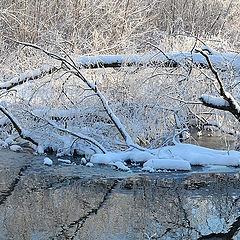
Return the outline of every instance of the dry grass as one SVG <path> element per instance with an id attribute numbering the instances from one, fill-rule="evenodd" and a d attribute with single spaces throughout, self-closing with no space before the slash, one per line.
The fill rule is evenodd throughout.
<path id="1" fill-rule="evenodd" d="M 2 0 L 0 6 L 0 23 L 2 36 L 11 37 L 18 40 L 40 44 L 50 41 L 55 43 L 64 42 L 68 48 L 81 54 L 114 53 L 119 53 L 133 51 L 143 51 L 145 43 L 149 41 L 159 44 L 164 37 L 180 34 L 189 34 L 203 38 L 209 38 L 215 36 L 231 40 L 232 43 L 237 43 L 239 39 L 239 0 L 194 0 L 190 1 L 184 0 L 178 0 L 153 1 L 143 0 L 137 1 L 131 0 L 119 1 L 81 0 L 64 1 L 52 0 L 28 0 L 8 1 Z M 9 47 L 5 40 L 0 38 L 2 51 Z"/>

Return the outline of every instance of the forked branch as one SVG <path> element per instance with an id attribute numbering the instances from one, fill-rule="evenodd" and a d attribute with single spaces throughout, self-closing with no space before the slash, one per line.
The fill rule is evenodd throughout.
<path id="1" fill-rule="evenodd" d="M 29 137 L 31 136 L 27 133 L 29 132 L 25 130 L 21 127 L 19 122 L 18 121 L 13 115 L 7 107 L 2 104 L 0 104 L 0 110 L 10 121 L 11 122 L 18 133 L 20 137 L 24 139 L 29 141 L 35 145 L 39 145 L 38 144 L 33 138 Z"/>
<path id="2" fill-rule="evenodd" d="M 204 105 L 213 108 L 231 112 L 237 119 L 239 122 L 240 120 L 240 107 L 236 100 L 234 98 L 230 93 L 225 91 L 223 84 L 220 78 L 218 73 L 213 66 L 208 55 L 206 53 L 199 49 L 195 50 L 197 52 L 204 56 L 207 62 L 212 73 L 214 74 L 219 86 L 219 89 L 220 97 L 216 97 L 208 95 L 205 94 L 200 97 L 200 99 Z"/>
<path id="3" fill-rule="evenodd" d="M 125 129 L 125 128 L 109 106 L 104 96 L 99 90 L 97 86 L 92 82 L 85 78 L 80 71 L 79 68 L 74 61 L 70 56 L 66 56 L 69 58 L 62 57 L 57 54 L 48 51 L 34 44 L 12 40 L 19 44 L 30 47 L 34 48 L 43 52 L 47 55 L 56 60 L 61 61 L 62 65 L 64 66 L 66 70 L 70 72 L 83 81 L 96 95 L 100 100 L 107 114 L 125 141 L 128 146 L 130 147 L 134 147 L 140 149 L 141 149 L 141 147 L 134 143 L 131 138 L 130 136 Z"/>

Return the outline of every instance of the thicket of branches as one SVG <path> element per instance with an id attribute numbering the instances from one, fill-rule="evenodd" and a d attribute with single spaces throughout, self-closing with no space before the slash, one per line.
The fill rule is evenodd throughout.
<path id="1" fill-rule="evenodd" d="M 158 45 L 163 38 L 174 35 L 183 34 L 189 34 L 200 37 L 209 38 L 215 36 L 219 36 L 223 39 L 228 39 L 233 43 L 237 43 L 239 35 L 239 0 L 229 0 L 225 1 L 221 0 L 194 0 L 190 1 L 184 0 L 170 0 L 156 1 L 142 0 L 138 1 L 132 0 L 119 1 L 83 0 L 70 0 L 62 2 L 57 0 L 14 0 L 6 1 L 2 0 L 0 4 L 0 15 L 1 35 L 11 37 L 26 42 L 41 44 L 51 41 L 59 43 L 60 42 L 67 44 L 69 49 L 74 51 L 78 50 L 80 54 L 115 53 L 128 53 L 132 50 L 143 51 L 145 42 L 151 41 Z M 9 46 L 1 39 L 1 51 L 5 51 Z"/>
<path id="2" fill-rule="evenodd" d="M 0 5 L 1 45 L 0 73 L 1 83 L 6 82 L 30 69 L 37 69 L 46 64 L 57 67 L 51 74 L 47 74 L 42 78 L 27 82 L 9 90 L 1 89 L 2 106 L 16 118 L 23 131 L 23 137 L 30 136 L 43 148 L 50 147 L 54 150 L 68 154 L 78 151 L 79 154 L 91 153 L 100 148 L 95 145 L 78 137 L 86 136 L 97 141 L 107 150 L 126 148 L 127 144 L 106 111 L 96 92 L 89 89 L 89 85 L 62 63 L 41 51 L 18 44 L 10 39 L 33 43 L 69 61 L 82 55 L 150 53 L 189 52 L 206 44 L 211 46 L 220 54 L 231 50 L 238 50 L 239 30 L 238 14 L 239 10 L 239 2 L 218 0 L 210 1 L 189 1 L 183 0 L 149 1 L 145 0 L 139 1 L 128 0 L 124 1 L 39 1 L 24 0 L 26 1 L 2 1 Z M 235 117 L 225 112 L 204 107 L 198 99 L 204 93 L 219 96 L 219 91 L 214 75 L 207 69 L 200 69 L 192 63 L 190 58 L 187 64 L 172 68 L 166 68 L 160 65 L 150 68 L 146 66 L 136 66 L 111 69 L 80 69 L 81 74 L 98 88 L 107 100 L 109 106 L 125 128 L 134 143 L 144 147 L 154 147 L 171 142 L 174 136 L 182 135 L 192 126 L 200 130 L 206 125 L 215 125 L 216 129 L 237 135 L 239 128 Z M 229 63 L 228 70 L 218 72 L 226 89 L 239 101 L 239 73 L 234 71 Z M 3 114 L 1 120 L 1 139 L 5 140 L 18 135 Z M 62 131 L 60 129 L 68 129 L 71 133 Z"/>

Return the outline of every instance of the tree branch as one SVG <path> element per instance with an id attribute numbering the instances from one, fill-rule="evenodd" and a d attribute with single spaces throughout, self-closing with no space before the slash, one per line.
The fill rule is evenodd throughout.
<path id="1" fill-rule="evenodd" d="M 59 127 L 58 125 L 48 119 L 42 117 L 35 114 L 31 112 L 30 113 L 31 115 L 46 122 L 53 127 L 62 132 L 68 133 L 69 134 L 80 139 L 88 142 L 94 145 L 100 149 L 103 153 L 105 153 L 107 152 L 103 146 L 98 142 L 94 139 L 85 135 L 81 134 L 82 133 L 77 133 L 67 129 Z"/>
<path id="2" fill-rule="evenodd" d="M 141 149 L 141 147 L 134 143 L 125 128 L 117 117 L 113 112 L 109 106 L 106 99 L 105 98 L 102 93 L 98 90 L 97 85 L 85 78 L 80 71 L 79 68 L 73 59 L 72 60 L 70 56 L 67 57 L 71 60 L 69 60 L 54 53 L 52 53 L 34 44 L 17 41 L 13 40 L 15 42 L 22 45 L 34 48 L 43 52 L 49 56 L 59 61 L 61 61 L 65 68 L 73 74 L 80 79 L 95 93 L 102 103 L 103 106 L 107 114 L 125 141 L 128 146 L 134 147 L 140 149 Z"/>
<path id="3" fill-rule="evenodd" d="M 202 50 L 200 49 L 196 49 L 196 52 L 199 53 L 204 56 L 207 61 L 208 64 L 210 69 L 215 76 L 216 80 L 217 79 L 220 89 L 220 95 L 224 97 L 224 98 L 228 98 L 226 96 L 224 87 L 222 82 L 218 74 L 218 73 L 213 66 L 208 55 Z"/>
<path id="4" fill-rule="evenodd" d="M 29 136 L 28 131 L 24 130 L 20 125 L 18 121 L 13 115 L 10 111 L 10 110 L 6 109 L 8 108 L 2 105 L 4 104 L 0 104 L 0 110 L 10 121 L 13 125 L 16 130 L 20 136 L 22 138 L 29 141 L 35 145 L 38 145 L 38 143 L 33 139 Z"/>
<path id="5" fill-rule="evenodd" d="M 23 73 L 18 76 L 13 78 L 9 81 L 4 82 L 0 83 L 0 90 L 7 89 L 5 90 L 9 90 L 14 87 L 22 84 L 28 81 L 34 80 L 42 78 L 48 74 L 51 74 L 58 71 L 60 69 L 55 66 L 45 65 L 44 65 L 38 69 L 30 71 L 27 71 Z"/>
<path id="6" fill-rule="evenodd" d="M 202 95 L 200 98 L 200 99 L 204 105 L 205 105 L 212 108 L 223 110 L 231 112 L 237 119 L 239 122 L 240 120 L 240 107 L 239 105 L 234 98 L 230 93 L 225 91 L 223 84 L 218 74 L 218 73 L 213 66 L 208 55 L 206 53 L 199 49 L 197 49 L 196 52 L 197 52 L 204 56 L 208 64 L 210 69 L 215 76 L 216 79 L 219 85 L 221 97 L 215 97 L 207 95 Z"/>

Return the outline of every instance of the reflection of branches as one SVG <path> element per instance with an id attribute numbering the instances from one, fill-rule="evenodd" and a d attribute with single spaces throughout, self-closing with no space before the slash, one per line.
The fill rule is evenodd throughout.
<path id="1" fill-rule="evenodd" d="M 216 239 L 220 239 L 224 240 L 224 239 L 228 240 L 233 238 L 239 231 L 240 227 L 240 217 L 237 217 L 235 221 L 229 229 L 229 231 L 225 233 L 213 233 L 206 235 L 201 236 L 203 237 L 198 238 L 198 240 Z"/>

